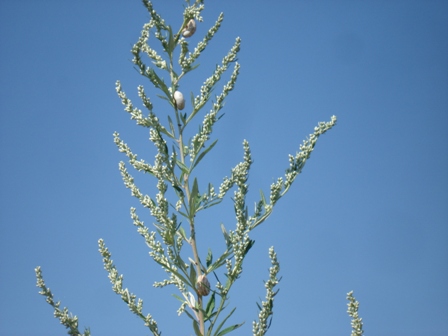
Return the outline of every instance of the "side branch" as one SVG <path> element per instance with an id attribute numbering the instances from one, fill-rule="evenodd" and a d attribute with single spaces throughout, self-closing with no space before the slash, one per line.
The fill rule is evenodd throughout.
<path id="1" fill-rule="evenodd" d="M 150 314 L 144 316 L 142 312 L 143 306 L 143 301 L 139 298 L 136 303 L 136 295 L 130 293 L 127 288 L 123 289 L 122 285 L 123 279 L 123 275 L 119 275 L 117 270 L 111 259 L 111 255 L 105 245 L 103 240 L 101 238 L 98 242 L 99 246 L 99 251 L 103 257 L 103 261 L 105 270 L 109 273 L 109 279 L 112 284 L 112 288 L 115 293 L 121 296 L 122 300 L 126 303 L 131 311 L 140 318 L 144 321 L 145 325 L 150 329 L 154 336 L 160 336 L 161 334 L 158 330 L 157 324 Z"/>
<path id="2" fill-rule="evenodd" d="M 90 336 L 90 330 L 91 329 L 87 328 L 82 335 L 78 329 L 78 318 L 76 315 L 74 316 L 69 312 L 67 307 L 64 307 L 61 311 L 60 306 L 60 301 L 56 302 L 55 303 L 54 298 L 50 288 L 46 287 L 42 274 L 40 266 L 38 266 L 35 270 L 37 281 L 37 286 L 42 290 L 38 293 L 46 297 L 46 302 L 50 304 L 54 309 L 54 317 L 58 319 L 62 325 L 69 329 L 68 334 L 74 336 Z"/>

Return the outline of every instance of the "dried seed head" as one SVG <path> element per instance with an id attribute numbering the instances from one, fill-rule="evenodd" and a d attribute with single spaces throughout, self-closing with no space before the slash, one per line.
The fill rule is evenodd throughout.
<path id="1" fill-rule="evenodd" d="M 202 296 L 206 296 L 209 294 L 210 290 L 210 284 L 205 274 L 203 274 L 198 277 L 196 285 L 197 293 Z"/>
<path id="2" fill-rule="evenodd" d="M 185 100 L 182 93 L 178 91 L 175 91 L 173 97 L 174 95 L 174 101 L 176 105 L 179 110 L 183 110 L 185 106 Z"/>
<path id="3" fill-rule="evenodd" d="M 195 33 L 196 29 L 196 23 L 194 19 L 191 19 L 186 25 L 183 29 L 182 32 L 182 36 L 186 38 L 190 37 Z"/>

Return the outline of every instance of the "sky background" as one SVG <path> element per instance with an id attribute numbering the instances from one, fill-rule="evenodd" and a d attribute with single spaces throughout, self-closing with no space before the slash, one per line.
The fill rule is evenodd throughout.
<path id="1" fill-rule="evenodd" d="M 281 266 L 280 291 L 275 301 L 273 324 L 268 335 L 303 335 L 316 336 L 351 335 L 350 319 L 346 313 L 346 293 L 354 289 L 367 335 L 440 336 L 448 334 L 448 1 L 374 1 L 370 0 L 330 1 L 205 1 L 202 23 L 190 41 L 193 47 L 223 11 L 225 15 L 224 25 L 198 61 L 202 65 L 181 82 L 181 91 L 196 93 L 239 35 L 242 39 L 241 72 L 234 91 L 227 98 L 223 117 L 216 125 L 212 138 L 219 138 L 218 144 L 201 165 L 202 187 L 211 181 L 217 187 L 242 158 L 242 139 L 250 141 L 254 163 L 250 174 L 248 204 L 256 202 L 260 188 L 267 193 L 270 185 L 288 167 L 288 154 L 293 154 L 319 121 L 328 121 L 333 114 L 338 116 L 338 125 L 320 138 L 309 162 L 285 198 L 278 203 L 271 218 L 251 234 L 256 243 L 247 257 L 242 278 L 235 285 L 230 307 L 238 306 L 231 323 L 246 322 L 234 335 L 251 335 L 252 323 L 258 312 L 256 304 L 265 296 L 262 280 L 268 278 L 268 247 L 275 246 Z M 192 335 L 190 319 L 176 316 L 178 301 L 171 297 L 176 288 L 155 289 L 152 284 L 166 276 L 148 256 L 148 248 L 133 226 L 128 211 L 133 205 L 149 227 L 153 220 L 121 182 L 117 163 L 126 158 L 115 149 L 112 134 L 116 130 L 141 158 L 151 162 L 155 151 L 148 139 L 148 131 L 130 120 L 115 92 L 115 81 L 119 79 L 135 105 L 141 107 L 136 91 L 137 85 L 144 84 L 163 122 L 169 106 L 158 98 L 152 84 L 133 69 L 131 50 L 149 16 L 140 1 L 1 0 L 0 5 L 0 139 L 1 151 L 0 180 L 0 335 L 61 335 L 66 333 L 35 285 L 34 267 L 41 265 L 46 283 L 67 308 L 79 317 L 80 329 L 89 325 L 93 335 L 147 335 L 151 334 L 112 290 L 96 246 L 99 238 L 103 238 L 120 273 L 125 274 L 124 285 L 144 300 L 144 312 L 152 314 L 164 335 Z M 217 256 L 224 248 L 219 223 L 232 230 L 235 220 L 230 200 L 198 217 L 199 247 L 204 259 L 209 246 Z M 154 0 L 155 9 L 177 30 L 182 21 L 183 0 Z M 144 192 L 155 194 L 155 180 L 131 171 Z M 194 124 L 202 123 L 202 114 Z"/>

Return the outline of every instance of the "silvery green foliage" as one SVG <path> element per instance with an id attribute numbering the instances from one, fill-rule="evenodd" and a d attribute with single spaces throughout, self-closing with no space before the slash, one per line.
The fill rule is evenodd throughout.
<path id="1" fill-rule="evenodd" d="M 259 200 L 251 213 L 246 203 L 246 196 L 249 190 L 247 180 L 252 161 L 249 141 L 243 140 L 243 160 L 233 167 L 217 189 L 210 182 L 204 191 L 199 188 L 205 184 L 194 173 L 195 168 L 214 147 L 218 140 L 210 141 L 213 128 L 221 116 L 220 111 L 228 94 L 233 90 L 238 77 L 240 65 L 236 62 L 241 43 L 239 36 L 212 73 L 197 90 L 197 95 L 192 94 L 189 107 L 182 92 L 193 91 L 183 79 L 191 71 L 199 66 L 196 62 L 220 28 L 224 18 L 221 12 L 215 23 L 192 50 L 187 39 L 203 30 L 201 13 L 204 8 L 203 0 L 197 0 L 192 4 L 187 0 L 182 20 L 176 33 L 155 10 L 151 1 L 142 0 L 149 13 L 150 21 L 144 25 L 139 38 L 132 48 L 133 62 L 141 75 L 147 78 L 162 99 L 161 104 L 169 104 L 172 109 L 171 115 L 162 115 L 155 112 L 163 109 L 151 101 L 142 85 L 138 86 L 137 92 L 147 113 L 134 106 L 124 91 L 120 82 L 116 82 L 116 91 L 126 111 L 137 124 L 149 129 L 150 140 L 158 151 L 152 163 L 140 159 L 122 139 L 118 133 L 114 132 L 114 141 L 119 151 L 126 155 L 128 163 L 120 162 L 119 169 L 125 185 L 155 220 L 154 230 L 149 229 L 139 217 L 135 208 L 131 208 L 131 218 L 149 249 L 149 255 L 167 274 L 167 278 L 154 283 L 155 288 L 174 285 L 179 294 L 174 296 L 180 301 L 178 315 L 184 314 L 192 320 L 194 334 L 202 336 L 222 336 L 238 328 L 241 324 L 227 324 L 235 309 L 222 316 L 223 312 L 228 305 L 229 293 L 234 283 L 242 274 L 244 260 L 255 241 L 250 238 L 250 232 L 268 218 L 279 199 L 285 195 L 309 158 L 319 137 L 336 124 L 336 117 L 332 116 L 330 122 L 320 122 L 311 135 L 300 146 L 299 152 L 289 156 L 289 165 L 284 176 L 278 178 L 270 187 L 269 197 L 261 191 Z M 211 248 L 203 259 L 198 255 L 195 218 L 198 212 L 219 204 L 232 188 L 236 225 L 234 229 L 228 230 L 220 224 L 226 249 L 216 259 Z M 123 275 L 119 274 L 104 241 L 99 239 L 99 249 L 114 292 L 119 295 L 133 313 L 139 317 L 154 335 L 161 335 L 157 323 L 150 314 L 143 314 L 143 301 L 123 286 Z M 253 321 L 253 335 L 258 336 L 265 335 L 272 321 L 274 299 L 279 290 L 274 290 L 280 280 L 277 276 L 280 268 L 274 248 L 270 247 L 269 252 L 270 263 L 269 278 L 265 283 L 266 296 L 259 306 L 258 321 Z M 66 307 L 61 313 L 58 303 L 54 304 L 51 292 L 45 286 L 39 268 L 36 268 L 38 284 L 49 303 L 55 308 L 55 314 L 74 336 L 78 334 L 76 317 L 69 317 Z M 145 195 L 135 183 L 128 166 L 153 177 L 158 191 L 156 195 Z M 186 129 L 211 98 L 210 109 L 206 112 L 196 134 L 186 139 Z M 232 69 L 218 96 L 211 96 L 225 73 Z M 161 53 L 150 47 L 155 43 L 160 44 Z M 146 64 L 142 58 L 148 58 L 150 65 Z M 166 198 L 169 190 L 174 197 Z"/>

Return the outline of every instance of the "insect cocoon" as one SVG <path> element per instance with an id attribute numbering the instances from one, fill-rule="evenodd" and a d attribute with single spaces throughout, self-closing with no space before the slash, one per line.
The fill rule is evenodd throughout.
<path id="1" fill-rule="evenodd" d="M 207 278 L 204 274 L 203 274 L 199 276 L 197 280 L 196 287 L 198 294 L 202 296 L 206 296 L 209 294 L 210 290 L 210 284 Z"/>
<path id="2" fill-rule="evenodd" d="M 182 93 L 179 91 L 175 91 L 174 94 L 174 100 L 176 105 L 179 110 L 183 110 L 185 106 L 185 100 Z"/>
<path id="3" fill-rule="evenodd" d="M 190 37 L 195 33 L 196 29 L 196 23 L 194 19 L 191 19 L 183 29 L 182 32 L 182 36 L 186 38 Z"/>

